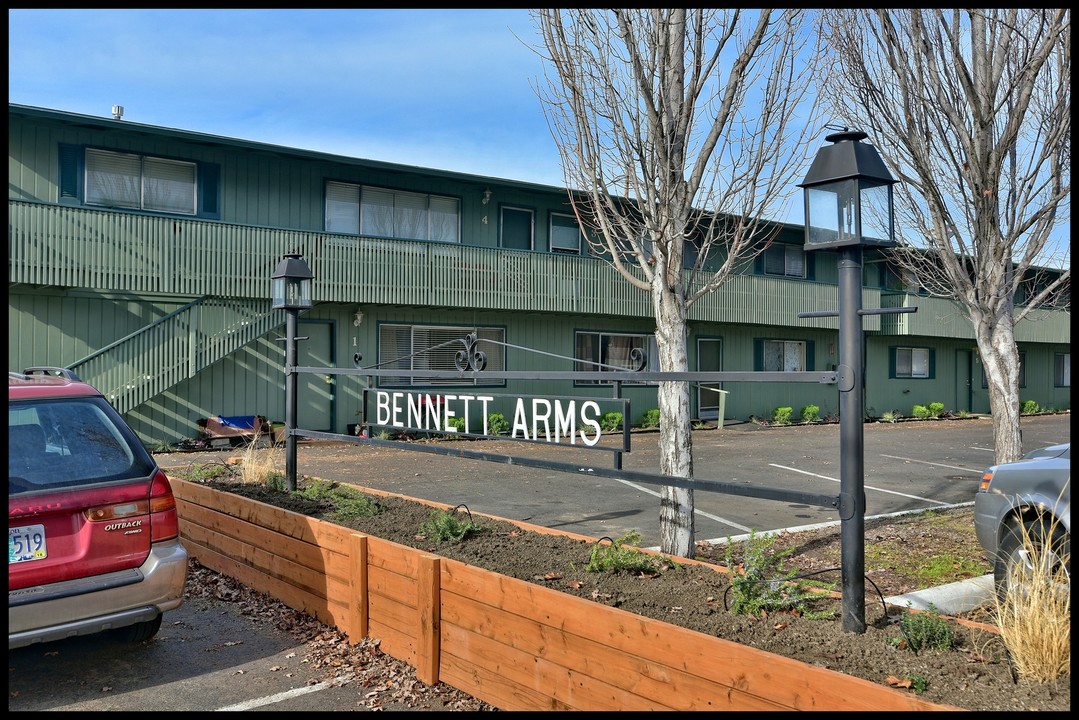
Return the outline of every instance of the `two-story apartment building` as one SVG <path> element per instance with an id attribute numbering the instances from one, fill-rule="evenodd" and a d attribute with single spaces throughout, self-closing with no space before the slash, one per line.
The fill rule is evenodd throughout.
<path id="1" fill-rule="evenodd" d="M 42 365 L 70 367 L 106 392 L 148 445 L 194 436 L 197 419 L 215 415 L 284 417 L 284 311 L 270 309 L 270 277 L 285 253 L 300 252 L 314 273 L 314 307 L 300 316 L 299 366 L 374 366 L 417 370 L 411 378 L 380 378 L 379 386 L 419 391 L 584 397 L 609 393 L 595 383 L 520 379 L 449 382 L 424 378 L 423 370 L 453 369 L 454 342 L 472 331 L 487 341 L 488 370 L 574 370 L 573 358 L 627 367 L 629 349 L 643 348 L 654 370 L 654 322 L 648 295 L 629 286 L 602 258 L 591 255 L 563 188 L 348 157 L 9 103 L 9 370 Z M 781 226 L 769 250 L 689 313 L 692 371 L 813 371 L 838 363 L 837 319 L 797 317 L 800 312 L 837 309 L 836 255 L 827 251 L 804 252 L 802 226 Z M 866 250 L 862 307 L 918 306 L 916 313 L 866 317 L 866 413 L 874 417 L 892 409 L 909 416 L 914 405 L 942 402 L 949 411 L 990 411 L 971 327 L 955 304 L 896 286 L 882 257 Z M 1022 398 L 1052 408 L 1070 408 L 1070 312 L 1045 310 L 1015 330 L 1023 360 Z M 838 412 L 838 392 L 833 384 L 723 382 L 725 419 L 768 418 L 776 407 L 818 405 L 823 416 Z M 299 427 L 340 433 L 357 421 L 363 377 L 302 374 L 299 381 Z M 632 401 L 631 424 L 656 405 L 654 386 L 626 385 L 621 393 Z M 701 386 L 694 391 L 694 415 L 706 420 L 720 413 L 720 395 Z"/>

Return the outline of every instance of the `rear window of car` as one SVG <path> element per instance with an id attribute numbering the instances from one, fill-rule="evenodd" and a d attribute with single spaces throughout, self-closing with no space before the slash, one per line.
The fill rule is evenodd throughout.
<path id="1" fill-rule="evenodd" d="M 154 470 L 152 459 L 123 421 L 103 398 L 66 398 L 9 401 L 9 494 L 42 490 L 54 491 L 99 483 L 148 477 Z"/>

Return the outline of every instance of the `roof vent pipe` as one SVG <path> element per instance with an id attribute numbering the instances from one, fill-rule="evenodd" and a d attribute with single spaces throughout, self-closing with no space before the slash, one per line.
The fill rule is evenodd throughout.
<path id="1" fill-rule="evenodd" d="M 124 107 L 121 105 L 112 105 L 112 112 L 114 119 L 118 120 L 122 119 L 124 111 Z"/>

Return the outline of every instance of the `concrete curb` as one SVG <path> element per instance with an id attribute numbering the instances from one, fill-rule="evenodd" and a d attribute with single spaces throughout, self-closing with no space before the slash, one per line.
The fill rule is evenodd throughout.
<path id="1" fill-rule="evenodd" d="M 956 615 L 976 609 L 992 602 L 994 595 L 994 579 L 992 573 L 982 576 L 931 588 L 913 591 L 909 593 L 885 598 L 885 603 L 906 609 L 927 610 L 931 604 L 940 613 L 946 615 Z"/>

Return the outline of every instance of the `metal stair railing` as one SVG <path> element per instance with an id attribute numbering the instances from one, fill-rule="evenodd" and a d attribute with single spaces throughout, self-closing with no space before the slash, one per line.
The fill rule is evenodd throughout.
<path id="1" fill-rule="evenodd" d="M 284 320 L 272 309 L 269 300 L 246 300 L 206 297 L 194 301 L 67 366 L 87 382 L 98 388 L 121 413 L 125 413 L 183 381 L 192 377 L 204 368 L 267 333 Z"/>

